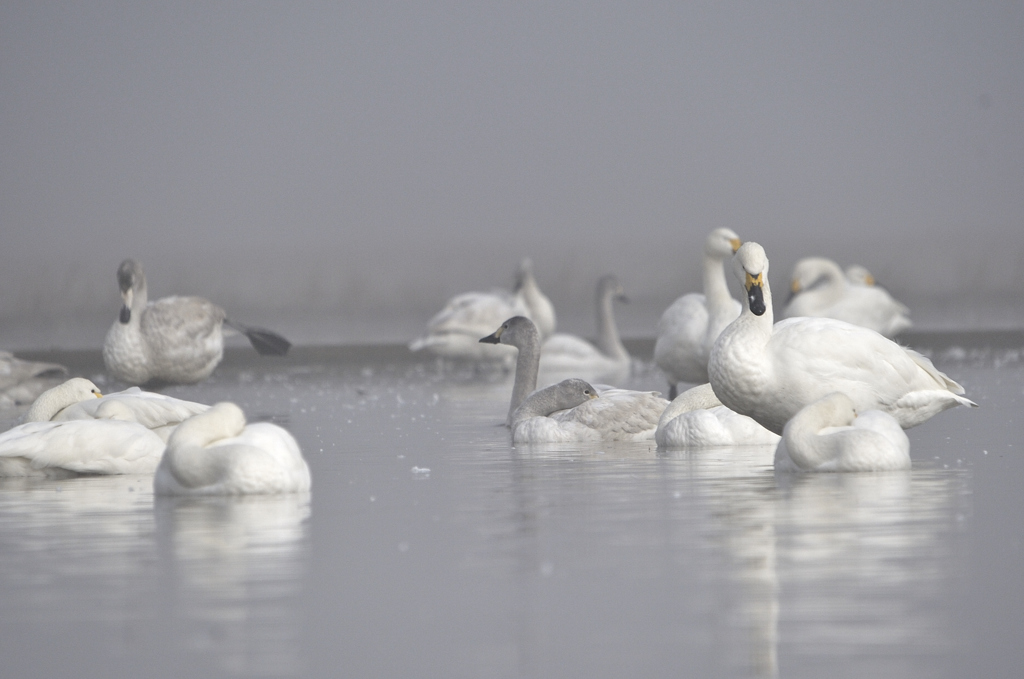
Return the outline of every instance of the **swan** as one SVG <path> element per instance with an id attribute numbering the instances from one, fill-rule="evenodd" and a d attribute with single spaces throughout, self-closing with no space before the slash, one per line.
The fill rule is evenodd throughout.
<path id="1" fill-rule="evenodd" d="M 729 294 L 723 261 L 734 254 L 742 243 L 736 233 L 726 228 L 719 228 L 712 231 L 705 239 L 703 261 L 703 293 L 689 293 L 679 298 L 664 311 L 658 323 L 654 357 L 655 364 L 666 374 L 669 384 L 669 398 L 674 399 L 677 394 L 677 382 L 700 384 L 708 382 L 707 364 L 711 348 L 719 333 L 741 313 L 741 305 Z"/>
<path id="2" fill-rule="evenodd" d="M 843 271 L 848 282 L 852 285 L 875 286 L 877 282 L 874 277 L 868 269 L 861 265 L 850 265 Z"/>
<path id="3" fill-rule="evenodd" d="M 531 259 L 525 258 L 520 262 L 513 294 L 504 291 L 463 293 L 450 299 L 444 308 L 428 322 L 426 334 L 408 344 L 411 351 L 425 350 L 439 357 L 475 361 L 496 361 L 511 362 L 515 351 L 509 347 L 480 345 L 478 338 L 511 317 L 520 315 L 532 318 L 545 339 L 553 334 L 556 326 L 554 307 L 535 282 Z"/>
<path id="4" fill-rule="evenodd" d="M 785 320 L 773 326 L 772 296 L 768 282 L 768 260 L 763 247 L 750 241 L 742 246 L 734 258 L 735 272 L 743 281 L 748 303 L 742 314 L 721 333 L 711 352 L 708 375 L 715 394 L 726 407 L 748 416 L 780 436 L 787 421 L 806 405 L 834 391 L 842 391 L 852 399 L 858 411 L 877 409 L 893 415 L 904 429 L 920 424 L 943 410 L 959 405 L 977 406 L 963 395 L 963 388 L 940 371 L 923 355 L 901 346 L 874 331 L 834 319 L 799 317 Z"/>
<path id="5" fill-rule="evenodd" d="M 557 418 L 560 422 L 573 422 L 571 428 L 574 432 L 571 439 L 563 438 L 556 440 L 612 440 L 635 441 L 653 439 L 659 416 L 668 403 L 656 392 L 641 392 L 619 389 L 608 389 L 600 392 L 598 397 L 559 414 Z M 529 319 L 521 316 L 508 319 L 494 333 L 478 340 L 483 343 L 510 345 L 517 348 L 518 352 L 512 397 L 506 423 L 511 428 L 515 422 L 515 413 L 520 406 L 529 400 L 536 388 L 540 357 L 540 340 L 536 325 Z M 525 428 L 517 442 L 551 441 L 551 438 L 528 439 Z"/>
<path id="6" fill-rule="evenodd" d="M 154 493 L 162 495 L 226 495 L 304 492 L 310 489 L 311 482 L 309 469 L 294 438 L 285 429 L 270 423 L 247 424 L 243 411 L 235 403 L 221 402 L 183 422 L 172 434 L 154 477 Z"/>
<path id="7" fill-rule="evenodd" d="M 141 384 L 154 380 L 178 383 L 195 383 L 209 376 L 222 359 L 224 325 L 245 335 L 260 355 L 285 355 L 291 345 L 286 339 L 270 331 L 245 326 L 228 320 L 222 308 L 203 298 L 172 296 L 148 302 L 146 279 L 140 264 L 132 259 L 126 259 L 118 266 L 117 277 L 123 302 L 119 316 L 108 332 L 103 347 L 103 358 L 108 371 L 118 379 L 131 384 Z"/>
<path id="8" fill-rule="evenodd" d="M 695 448 L 744 445 L 776 445 L 780 437 L 766 429 L 752 419 L 726 408 L 715 395 L 710 384 L 704 384 L 685 391 L 672 401 L 660 417 L 655 439 L 660 448 Z"/>
<path id="9" fill-rule="evenodd" d="M 902 470 L 910 469 L 909 439 L 894 417 L 879 410 L 870 410 L 860 413 L 856 412 L 852 399 L 840 392 L 834 392 L 804 407 L 785 425 L 782 439 L 775 452 L 775 469 L 779 471 L 832 472 L 856 472 Z"/>
<path id="10" fill-rule="evenodd" d="M 613 275 L 606 275 L 599 280 L 596 292 L 598 336 L 596 345 L 574 335 L 563 333 L 555 333 L 542 344 L 539 370 L 542 374 L 573 375 L 585 375 L 590 379 L 616 382 L 626 379 L 629 375 L 631 359 L 620 339 L 613 312 L 613 300 L 628 301 L 617 278 Z"/>
<path id="11" fill-rule="evenodd" d="M 908 308 L 893 298 L 886 290 L 873 284 L 873 277 L 862 267 L 851 267 L 853 275 L 864 284 L 851 283 L 847 274 L 832 260 L 819 257 L 801 259 L 794 268 L 791 277 L 791 290 L 794 295 L 783 311 L 783 318 L 805 316 L 833 318 L 869 328 L 890 338 L 911 327 Z"/>
<path id="12" fill-rule="evenodd" d="M 123 401 L 101 399 L 94 418 L 57 421 L 28 421 L 0 434 L 0 476 L 43 476 L 77 474 L 149 474 L 154 472 L 164 450 L 165 442 L 161 436 L 133 419 L 133 413 Z"/>
<path id="13" fill-rule="evenodd" d="M 136 422 L 153 431 L 166 441 L 174 427 L 192 415 L 207 411 L 209 406 L 139 389 L 135 387 L 103 396 L 95 384 L 85 378 L 72 378 L 61 384 L 48 390 L 39 396 L 22 418 L 22 422 L 60 421 L 96 419 L 110 419 L 115 412 L 117 419 Z M 111 411 L 110 402 L 117 402 L 121 407 Z"/>
<path id="14" fill-rule="evenodd" d="M 7 351 L 0 351 L 0 408 L 31 402 L 43 391 L 51 387 L 56 376 L 68 374 L 66 367 L 55 363 L 28 361 L 17 358 Z"/>

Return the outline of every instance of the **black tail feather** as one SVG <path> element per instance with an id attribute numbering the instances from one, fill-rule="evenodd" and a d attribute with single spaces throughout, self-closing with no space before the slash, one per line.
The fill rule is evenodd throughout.
<path id="1" fill-rule="evenodd" d="M 291 347 L 291 343 L 284 337 L 274 332 L 265 329 L 250 327 L 233 322 L 226 322 L 229 326 L 244 334 L 257 352 L 262 355 L 285 356 Z"/>

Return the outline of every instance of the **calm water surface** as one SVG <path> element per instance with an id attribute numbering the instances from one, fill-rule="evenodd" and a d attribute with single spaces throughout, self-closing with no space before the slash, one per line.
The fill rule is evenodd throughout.
<path id="1" fill-rule="evenodd" d="M 233 351 L 208 383 L 162 391 L 199 401 L 235 400 L 250 416 L 286 425 L 298 438 L 314 474 L 310 496 L 197 500 L 153 499 L 150 477 L 0 480 L 0 677 L 109 677 L 115 671 L 140 676 L 564 677 L 674 676 L 735 677 L 909 677 L 1014 676 L 1024 660 L 1024 578 L 1021 407 L 1024 397 L 1024 363 L 1018 350 L 967 339 L 959 349 L 936 345 L 934 358 L 983 407 L 950 411 L 911 431 L 913 472 L 775 477 L 768 448 L 667 452 L 642 444 L 511 447 L 503 421 L 511 388 L 508 379 L 417 363 L 398 347 L 296 350 L 287 360 L 259 360 L 243 349 Z M 98 351 L 54 355 L 88 377 L 103 373 Z M 641 365 L 632 381 L 635 388 L 663 389 L 659 373 Z"/>

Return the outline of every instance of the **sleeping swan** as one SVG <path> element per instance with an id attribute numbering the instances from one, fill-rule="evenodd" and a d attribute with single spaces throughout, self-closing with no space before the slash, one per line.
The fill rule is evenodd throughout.
<path id="1" fill-rule="evenodd" d="M 459 360 L 512 362 L 514 351 L 509 347 L 481 345 L 477 339 L 508 318 L 519 315 L 532 318 L 545 339 L 554 333 L 556 321 L 553 305 L 540 289 L 534 277 L 531 259 L 525 258 L 519 264 L 514 292 L 510 293 L 504 291 L 463 293 L 450 299 L 444 308 L 427 323 L 427 334 L 410 342 L 409 349 L 414 352 L 425 350 L 439 357 Z"/>
<path id="2" fill-rule="evenodd" d="M 662 314 L 657 327 L 657 337 L 654 352 L 654 362 L 665 372 L 670 386 L 669 393 L 670 400 L 677 396 L 677 382 L 700 384 L 708 382 L 707 364 L 711 349 L 719 333 L 741 313 L 741 306 L 729 293 L 723 262 L 741 246 L 741 240 L 731 229 L 721 228 L 712 231 L 705 240 L 703 259 L 703 293 L 690 293 L 679 298 Z"/>
<path id="3" fill-rule="evenodd" d="M 123 302 L 119 316 L 108 332 L 103 347 L 103 357 L 107 369 L 114 377 L 130 384 L 142 384 L 152 380 L 180 383 L 193 383 L 208 378 L 223 356 L 223 325 L 244 333 L 260 355 L 285 355 L 291 345 L 286 339 L 270 331 L 245 326 L 229 321 L 223 309 L 203 298 L 174 296 L 148 302 L 146 281 L 141 265 L 133 259 L 126 259 L 120 265 L 117 276 Z"/>
<path id="4" fill-rule="evenodd" d="M 775 453 L 775 470 L 782 471 L 822 472 L 860 472 L 910 469 L 909 439 L 893 416 L 877 410 L 871 410 L 858 414 L 850 398 L 838 391 L 806 406 L 786 424 L 782 440 Z"/>
<path id="5" fill-rule="evenodd" d="M 606 275 L 599 280 L 596 293 L 598 334 L 596 345 L 574 335 L 557 332 L 544 342 L 541 349 L 540 372 L 545 375 L 560 375 L 585 376 L 589 379 L 616 383 L 629 377 L 631 358 L 620 339 L 613 312 L 613 301 L 627 301 L 621 285 L 615 275 Z"/>
<path id="6" fill-rule="evenodd" d="M 78 474 L 150 474 L 155 470 L 164 449 L 165 442 L 158 434 L 134 420 L 134 415 L 123 401 L 102 399 L 98 389 L 87 380 L 75 379 L 43 393 L 28 413 L 45 413 L 36 407 L 41 399 L 46 410 L 55 390 L 59 396 L 92 386 L 92 390 L 84 392 L 98 405 L 91 418 L 56 421 L 45 419 L 28 421 L 0 434 L 0 476 L 62 476 Z"/>
<path id="7" fill-rule="evenodd" d="M 961 386 L 936 369 L 930 361 L 918 353 L 902 347 L 874 331 L 834 319 L 801 317 L 784 320 L 773 326 L 772 297 L 768 282 L 768 260 L 761 245 L 749 241 L 740 248 L 734 259 L 735 270 L 747 293 L 747 306 L 741 315 L 721 333 L 711 352 L 708 375 L 715 394 L 726 407 L 750 417 L 768 429 L 780 435 L 786 422 L 805 406 L 837 390 L 847 394 L 858 411 L 879 409 L 895 417 L 904 429 L 920 424 L 939 412 L 957 405 L 975 406 Z"/>
<path id="8" fill-rule="evenodd" d="M 559 422 L 573 422 L 571 438 L 549 438 L 547 433 L 533 433 L 533 428 L 524 428 L 515 442 L 598 440 L 610 441 L 615 440 L 636 441 L 653 439 L 659 416 L 668 403 L 656 392 L 641 392 L 619 389 L 610 389 L 600 393 L 598 398 L 588 400 L 558 416 Z M 513 427 L 516 411 L 536 389 L 540 355 L 540 341 L 536 326 L 526 317 L 514 317 L 504 322 L 494 333 L 479 340 L 484 343 L 499 343 L 516 347 L 518 352 L 512 397 L 506 423 L 509 427 Z"/>
<path id="9" fill-rule="evenodd" d="M 850 267 L 851 274 L 845 273 L 834 261 L 819 257 L 801 259 L 794 268 L 791 277 L 791 290 L 794 296 L 786 306 L 783 313 L 784 318 L 803 316 L 833 318 L 869 328 L 890 338 L 911 327 L 908 308 L 893 298 L 887 291 L 873 284 L 873 277 L 862 267 Z M 864 283 L 851 283 L 850 275 L 855 276 Z"/>
<path id="10" fill-rule="evenodd" d="M 102 394 L 95 384 L 85 378 L 72 378 L 40 395 L 25 414 L 23 422 L 64 421 L 71 420 L 110 419 L 116 412 L 116 419 L 136 422 L 153 431 L 166 441 L 174 427 L 189 417 L 209 409 L 207 405 L 183 400 L 157 393 L 143 391 L 136 387 L 106 395 L 101 399 L 96 399 Z M 120 407 L 112 411 L 111 402 L 117 402 Z"/>
<path id="11" fill-rule="evenodd" d="M 284 493 L 309 491 L 311 483 L 309 469 L 294 438 L 285 429 L 270 423 L 247 424 L 242 410 L 234 403 L 222 402 L 182 423 L 172 434 L 154 478 L 154 493 L 164 495 L 223 495 Z"/>
<path id="12" fill-rule="evenodd" d="M 709 383 L 687 390 L 674 399 L 665 410 L 660 418 L 655 438 L 659 447 L 671 449 L 753 445 L 775 445 L 779 440 L 779 436 L 769 431 L 750 418 L 724 407 L 714 393 Z"/>

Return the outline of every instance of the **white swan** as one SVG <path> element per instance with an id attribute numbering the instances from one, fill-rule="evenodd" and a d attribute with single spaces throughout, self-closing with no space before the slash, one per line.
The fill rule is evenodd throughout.
<path id="1" fill-rule="evenodd" d="M 855 264 L 847 267 L 844 271 L 845 276 L 848 282 L 852 285 L 875 286 L 877 282 L 869 270 L 865 266 Z"/>
<path id="2" fill-rule="evenodd" d="M 674 399 L 661 415 L 655 438 L 660 448 L 695 448 L 748 445 L 775 445 L 780 437 L 762 426 L 752 419 L 726 408 L 715 395 L 710 383 L 688 389 Z"/>
<path id="3" fill-rule="evenodd" d="M 450 299 L 444 308 L 428 322 L 426 334 L 412 341 L 408 346 L 412 352 L 424 350 L 443 358 L 474 361 L 511 361 L 515 352 L 509 347 L 483 345 L 477 340 L 508 318 L 520 315 L 531 318 L 537 325 L 543 338 L 554 334 L 556 319 L 553 305 L 540 289 L 535 280 L 531 260 L 525 257 L 520 263 L 513 294 L 504 291 L 463 293 Z"/>
<path id="4" fill-rule="evenodd" d="M 963 395 L 963 388 L 934 367 L 930 361 L 918 353 L 902 347 L 872 330 L 833 319 L 800 317 L 785 320 L 773 326 L 772 296 L 768 282 L 768 260 L 760 244 L 749 242 L 740 247 L 733 262 L 747 292 L 747 306 L 741 315 L 721 333 L 712 350 L 708 373 L 715 395 L 729 408 L 750 417 L 779 435 L 787 421 L 806 405 L 838 390 L 848 394 L 859 411 L 878 409 L 893 415 L 904 429 L 915 426 L 946 409 L 959 405 L 977 406 Z"/>
<path id="5" fill-rule="evenodd" d="M 631 358 L 620 339 L 613 312 L 614 300 L 627 301 L 623 290 L 615 275 L 606 275 L 599 280 L 596 293 L 597 307 L 597 345 L 593 344 L 577 336 L 564 333 L 555 333 L 542 344 L 540 362 L 540 373 L 545 375 L 584 376 L 588 379 L 616 383 L 629 377 Z"/>
<path id="6" fill-rule="evenodd" d="M 833 318 L 869 328 L 887 337 L 893 337 L 913 325 L 908 316 L 909 309 L 890 295 L 887 291 L 873 283 L 874 279 L 864 267 L 851 267 L 852 275 L 864 284 L 852 284 L 848 276 L 834 261 L 819 257 L 801 259 L 794 268 L 791 277 L 791 290 L 794 295 L 783 311 L 783 318 L 803 316 Z"/>
<path id="7" fill-rule="evenodd" d="M 285 429 L 270 423 L 247 424 L 242 410 L 232 403 L 222 401 L 203 413 L 192 417 L 178 426 L 169 439 L 166 450 L 154 477 L 154 493 L 166 495 L 216 495 L 267 494 L 309 491 L 311 482 L 309 469 L 294 438 Z"/>
<path id="8" fill-rule="evenodd" d="M 39 396 L 22 418 L 22 422 L 60 421 L 98 419 L 117 419 L 136 422 L 153 431 L 166 441 L 174 427 L 192 415 L 207 411 L 209 406 L 156 393 L 143 391 L 137 387 L 109 394 L 100 399 L 101 393 L 97 386 L 85 378 L 72 378 L 61 384 L 48 390 Z M 111 402 L 117 402 L 120 407 L 112 410 Z"/>
<path id="9" fill-rule="evenodd" d="M 656 392 L 641 392 L 619 389 L 601 391 L 599 398 L 588 401 L 559 415 L 558 419 L 563 422 L 573 422 L 573 438 L 556 440 L 614 440 L 633 441 L 653 439 L 659 416 L 668 403 Z M 540 356 L 540 338 L 535 324 L 526 317 L 514 317 L 504 322 L 494 333 L 479 340 L 484 343 L 499 343 L 516 347 L 518 351 L 514 385 L 506 424 L 512 427 L 516 410 L 525 402 L 536 387 Z M 523 433 L 517 442 L 528 442 Z M 530 441 L 551 441 L 550 437 Z"/>
<path id="10" fill-rule="evenodd" d="M 775 469 L 781 471 L 830 472 L 860 472 L 910 469 L 909 439 L 894 417 L 877 409 L 857 414 L 852 400 L 843 393 L 835 392 L 804 407 L 785 426 L 782 440 L 777 447 L 775 457 Z"/>
<path id="11" fill-rule="evenodd" d="M 32 402 L 40 393 L 53 386 L 54 379 L 58 376 L 67 374 L 67 370 L 64 366 L 53 363 L 22 360 L 5 351 L 0 351 L 0 407 L 5 407 Z"/>
<path id="12" fill-rule="evenodd" d="M 703 293 L 690 293 L 679 298 L 663 312 L 657 327 L 657 337 L 654 352 L 654 361 L 666 374 L 670 386 L 669 399 L 675 399 L 678 381 L 699 384 L 708 383 L 707 364 L 711 349 L 719 333 L 741 313 L 741 305 L 729 295 L 723 262 L 741 246 L 740 238 L 731 229 L 721 228 L 712 231 L 705 240 L 703 259 Z"/>
<path id="13" fill-rule="evenodd" d="M 89 380 L 75 378 L 41 394 L 26 415 L 26 422 L 0 434 L 0 476 L 27 476 L 81 474 L 144 474 L 153 473 L 164 450 L 165 441 L 160 435 L 135 420 L 133 412 L 123 399 L 101 399 L 99 390 Z M 60 403 L 78 404 L 77 397 L 89 398 L 98 405 L 89 418 L 51 421 L 50 416 L 59 417 L 65 409 Z"/>
<path id="14" fill-rule="evenodd" d="M 178 383 L 195 383 L 208 377 L 221 360 L 223 353 L 223 324 L 243 333 L 261 355 L 285 355 L 291 345 L 286 339 L 270 331 L 245 326 L 228 320 L 223 309 L 204 298 L 174 296 L 148 302 L 147 285 L 141 265 L 133 259 L 126 259 L 120 265 L 117 276 L 123 302 L 119 317 L 108 331 L 103 348 L 104 361 L 108 371 L 118 379 L 131 384 L 141 384 L 154 380 Z"/>

